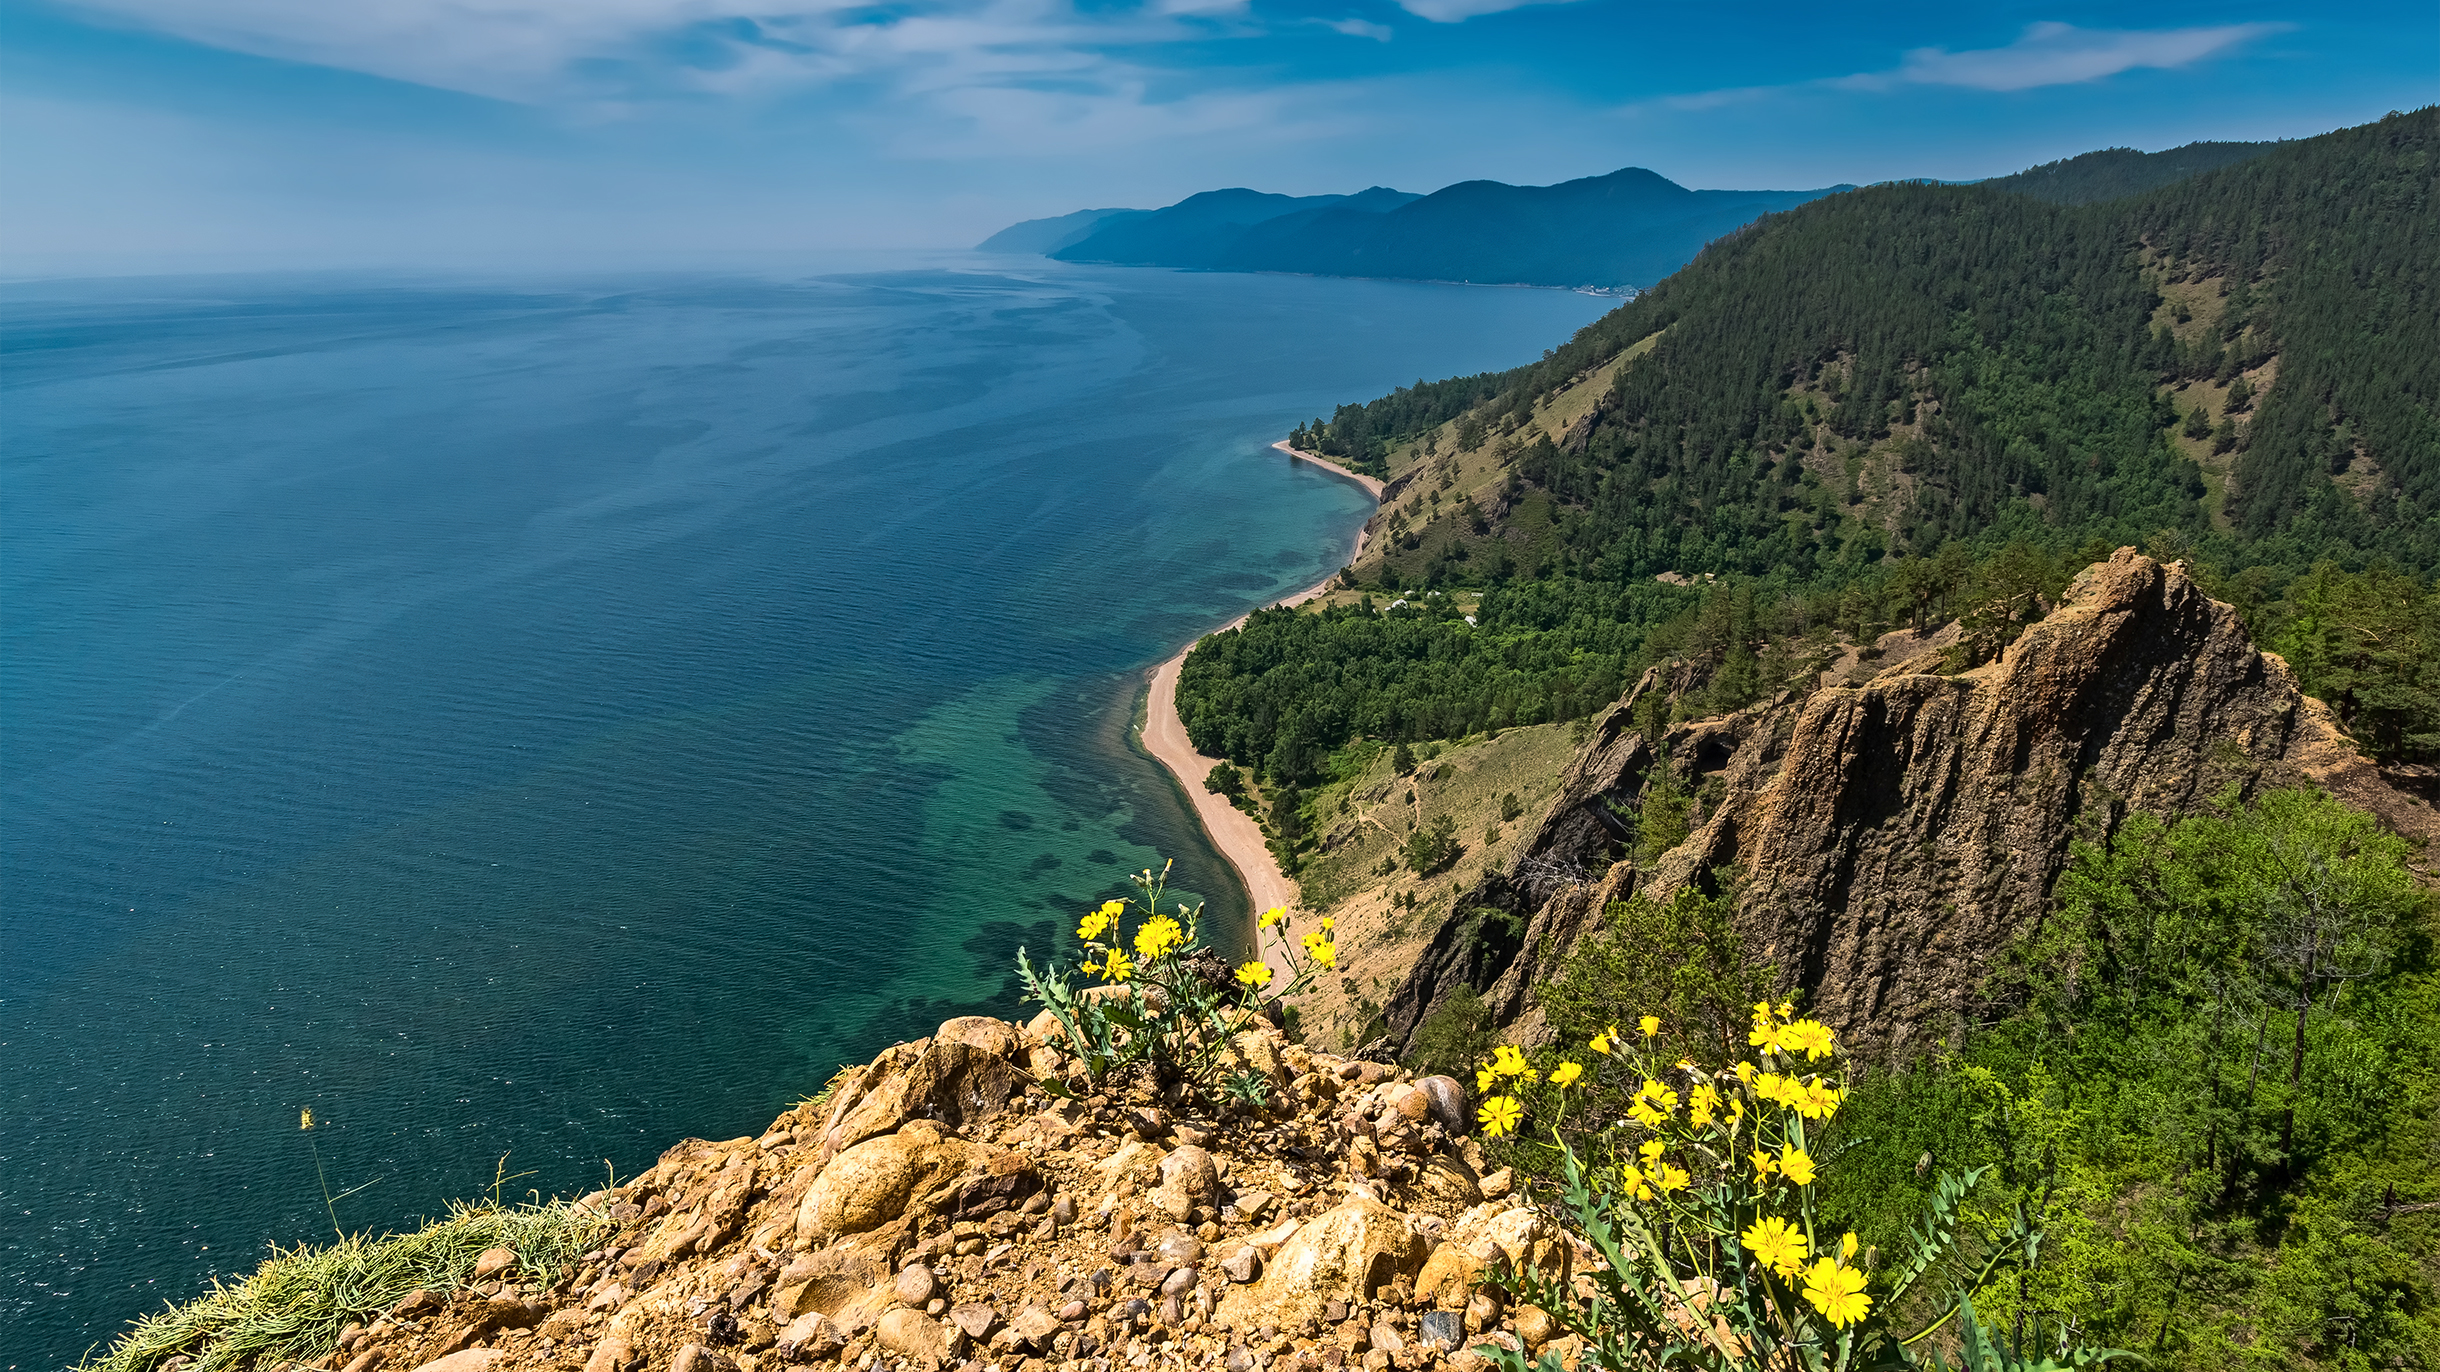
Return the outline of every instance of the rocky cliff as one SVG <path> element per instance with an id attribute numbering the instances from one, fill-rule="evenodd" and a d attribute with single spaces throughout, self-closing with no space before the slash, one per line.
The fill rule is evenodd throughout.
<path id="1" fill-rule="evenodd" d="M 2422 844 L 2440 833 L 2440 818 L 2425 802 L 2391 787 L 2353 749 L 2322 705 L 2302 695 L 2284 662 L 2249 643 L 2232 608 L 2207 597 L 2184 571 L 2124 549 L 2078 576 L 2056 611 L 2028 628 L 1997 660 L 1966 672 L 1943 672 L 1956 636 L 1888 635 L 1875 662 L 1856 661 L 1817 690 L 1669 731 L 1658 748 L 1631 728 L 1640 694 L 1666 688 L 1657 670 L 1602 721 L 1508 873 L 1488 878 L 1457 906 L 1531 914 L 1520 939 L 1486 943 L 1468 920 L 1451 920 L 1386 1009 L 1395 1040 L 1408 1043 L 1425 1016 L 1461 983 L 1480 987 L 1499 1022 L 1533 1029 L 1528 993 L 1613 901 L 1741 873 L 1737 922 L 1748 947 L 1806 993 L 1816 1014 L 1864 1052 L 1901 1053 L 1943 1037 L 1973 1005 L 1991 958 L 2041 916 L 2074 836 L 2105 836 L 2132 811 L 2168 816 L 2196 811 L 2232 785 L 2243 795 L 2278 786 L 2319 785 Z M 1645 870 L 1617 861 L 1637 797 L 1660 757 L 1705 799 L 1694 834 Z"/>
<path id="2" fill-rule="evenodd" d="M 1480 1283 L 1488 1265 L 1504 1259 L 1560 1275 L 1581 1258 L 1569 1239 L 1510 1192 L 1505 1170 L 1486 1174 L 1458 1082 L 1308 1051 L 1261 1022 L 1235 1039 L 1232 1068 L 1261 1072 L 1271 1083 L 1270 1105 L 1207 1108 L 1141 1077 L 1080 1100 L 1047 1094 L 1035 1083 L 1075 1072 L 1049 1015 L 1025 1027 L 977 1017 L 949 1021 L 931 1038 L 894 1047 L 754 1137 L 680 1143 L 636 1179 L 578 1203 L 607 1217 L 602 1243 L 559 1281 L 530 1280 L 507 1249 L 486 1253 L 456 1288 L 415 1291 L 304 1367 L 351 1372 L 574 1372 L 760 1372 L 804 1366 L 1019 1372 L 1158 1367 L 1296 1370 L 1480 1367 L 1479 1342 L 1543 1348 L 1556 1332 L 1532 1306 L 1510 1309 Z"/>

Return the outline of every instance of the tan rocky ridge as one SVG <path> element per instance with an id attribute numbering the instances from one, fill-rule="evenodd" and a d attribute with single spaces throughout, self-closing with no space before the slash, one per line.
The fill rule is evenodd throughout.
<path id="1" fill-rule="evenodd" d="M 1530 995 L 1612 902 L 1742 872 L 1736 921 L 1750 953 L 1772 961 L 1822 1019 L 1865 1053 L 1901 1053 L 1939 1039 L 1971 1011 L 1994 957 L 2042 914 L 2075 837 L 2104 837 L 2130 813 L 2193 814 L 2233 785 L 2242 796 L 2281 786 L 2320 786 L 2422 845 L 2440 835 L 2440 818 L 2427 803 L 2387 784 L 2277 656 L 2256 649 L 2230 606 L 2210 599 L 2184 570 L 2124 549 L 2080 574 L 2054 612 L 2031 626 L 1992 663 L 1948 672 L 1957 626 L 1925 639 L 1894 633 L 1815 690 L 1669 730 L 1657 748 L 1633 729 L 1642 695 L 1668 687 L 1659 668 L 1600 722 L 1516 861 L 1456 903 L 1529 915 L 1520 939 L 1486 940 L 1478 919 L 1449 922 L 1385 1008 L 1394 1043 L 1409 1042 L 1425 1016 L 1462 983 L 1480 987 L 1496 1021 L 1530 1038 L 1535 1028 Z M 1645 870 L 1619 860 L 1627 819 L 1660 756 L 1699 800 L 1694 833 Z"/>
<path id="2" fill-rule="evenodd" d="M 1191 1094 L 1136 1075 L 1083 1099 L 1047 1094 L 1037 1083 L 1074 1072 L 1048 1015 L 1026 1028 L 978 1017 L 948 1021 L 931 1039 L 895 1046 L 752 1138 L 681 1142 L 638 1178 L 582 1200 L 616 1225 L 575 1271 L 545 1290 L 523 1281 L 506 1249 L 485 1255 L 473 1285 L 453 1293 L 417 1292 L 310 1366 L 332 1372 L 495 1372 L 547 1368 L 576 1372 L 767 1372 L 800 1367 L 1109 1372 L 1124 1368 L 1409 1369 L 1482 1366 L 1473 1344 L 1544 1347 L 1554 1330 L 1533 1307 L 1509 1310 L 1481 1278 L 1503 1258 L 1559 1275 L 1581 1260 L 1572 1243 L 1484 1167 L 1459 1083 L 1307 1051 L 1262 1021 L 1236 1038 L 1233 1061 L 1269 1077 L 1270 1105 L 1198 1107 Z"/>

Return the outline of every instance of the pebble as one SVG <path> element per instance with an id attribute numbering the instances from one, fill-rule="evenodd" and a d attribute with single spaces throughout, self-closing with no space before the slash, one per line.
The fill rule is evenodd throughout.
<path id="1" fill-rule="evenodd" d="M 1248 1245 L 1240 1247 L 1221 1260 L 1222 1272 L 1232 1281 L 1241 1284 L 1251 1283 L 1259 1274 L 1261 1267 L 1260 1251 Z"/>
<path id="2" fill-rule="evenodd" d="M 1198 1280 L 1197 1268 L 1189 1266 L 1182 1266 L 1172 1270 L 1159 1289 L 1164 1297 L 1176 1298 L 1195 1288 Z"/>
<path id="3" fill-rule="evenodd" d="M 927 1266 L 920 1263 L 907 1267 L 898 1274 L 895 1289 L 896 1298 L 906 1306 L 920 1308 L 932 1299 L 937 1289 L 937 1278 Z"/>
<path id="4" fill-rule="evenodd" d="M 1462 1342 L 1466 1332 L 1462 1312 L 1434 1310 L 1425 1312 L 1420 1316 L 1418 1337 L 1423 1343 L 1445 1349 L 1454 1349 Z"/>

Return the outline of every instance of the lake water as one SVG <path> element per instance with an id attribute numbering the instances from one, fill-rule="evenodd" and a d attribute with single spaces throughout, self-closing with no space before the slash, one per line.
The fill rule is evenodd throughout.
<path id="1" fill-rule="evenodd" d="M 504 1154 L 517 1192 L 571 1193 L 638 1170 L 677 1138 L 747 1134 L 848 1063 L 960 1012 L 1015 1009 L 1007 962 L 1161 855 L 1232 917 L 1243 901 L 1162 773 L 1127 744 L 1128 707 L 1144 668 L 1201 631 L 1343 562 L 1368 502 L 1347 484 L 1266 450 L 1295 422 L 1404 382 L 1526 361 L 1607 303 L 1561 292 L 1107 269 L 974 257 L 859 271 L 498 280 L 322 277 L 130 280 L 0 287 L 0 1157 L 0 1367 L 57 1366 L 134 1314 L 330 1229 L 297 1113 L 309 1106 L 344 1226 L 392 1228 L 488 1188 Z"/>

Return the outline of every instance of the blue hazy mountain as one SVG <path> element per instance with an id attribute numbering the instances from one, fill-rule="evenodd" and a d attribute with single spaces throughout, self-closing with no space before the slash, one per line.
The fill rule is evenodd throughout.
<path id="1" fill-rule="evenodd" d="M 1149 214 L 1105 221 L 1087 236 L 1046 254 L 1062 260 L 1133 265 L 1211 267 L 1250 231 L 1283 219 L 1300 221 L 1317 214 L 1331 213 L 1368 221 L 1423 197 L 1376 186 L 1355 195 L 1288 196 L 1234 188 L 1203 192 Z"/>
<path id="2" fill-rule="evenodd" d="M 995 234 L 977 246 L 978 251 L 1048 255 L 1082 240 L 1102 228 L 1120 220 L 1144 218 L 1156 211 L 1124 208 L 1082 210 L 1055 217 L 1022 221 Z"/>
<path id="3" fill-rule="evenodd" d="M 1704 244 L 1760 217 L 1847 187 L 1800 191 L 1691 191 L 1643 168 L 1540 187 L 1471 180 L 1421 197 L 1377 187 L 1353 196 L 1287 197 L 1240 189 L 1206 192 L 1151 214 L 1104 220 L 1083 236 L 1044 252 L 1058 260 L 1246 271 L 1565 286 L 1650 285 L 1689 260 Z"/>

